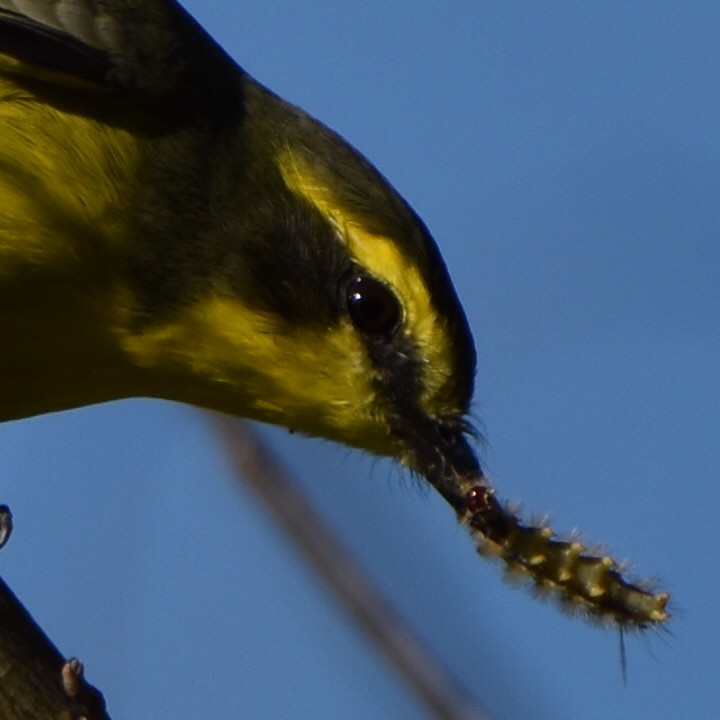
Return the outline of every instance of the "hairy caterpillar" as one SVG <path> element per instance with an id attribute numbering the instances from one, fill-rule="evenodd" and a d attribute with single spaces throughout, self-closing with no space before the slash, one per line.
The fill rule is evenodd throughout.
<path id="1" fill-rule="evenodd" d="M 621 630 L 636 628 L 641 629 L 662 623 L 670 617 L 666 610 L 669 594 L 665 592 L 656 593 L 638 583 L 633 583 L 624 578 L 619 564 L 608 555 L 595 555 L 577 540 L 563 540 L 558 538 L 550 527 L 529 525 L 499 503 L 492 488 L 483 475 L 472 478 L 457 478 L 459 489 L 464 495 L 464 504 L 456 504 L 460 521 L 468 528 L 481 554 L 501 558 L 510 571 L 528 579 L 540 590 L 554 596 L 570 609 L 584 611 L 589 617 L 618 626 Z"/>

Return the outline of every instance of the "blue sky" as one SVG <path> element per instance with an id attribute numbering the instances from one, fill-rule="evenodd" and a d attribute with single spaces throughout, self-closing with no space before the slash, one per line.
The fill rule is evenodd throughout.
<path id="1" fill-rule="evenodd" d="M 241 65 L 278 93 L 316 115 L 356 145 L 386 174 L 425 219 L 442 248 L 475 333 L 479 362 L 474 412 L 486 431 L 485 462 L 502 498 L 521 500 L 527 514 L 550 513 L 557 530 L 579 529 L 673 593 L 671 631 L 628 637 L 629 684 L 622 684 L 617 634 L 573 619 L 502 581 L 499 569 L 479 559 L 440 498 L 418 491 L 388 464 L 323 442 L 271 430 L 264 432 L 363 564 L 419 632 L 497 720 L 542 717 L 557 719 L 720 717 L 718 618 L 720 568 L 714 553 L 720 416 L 720 202 L 720 44 L 720 10 L 715 3 L 427 2 L 244 2 L 191 0 L 186 4 Z M 90 681 L 106 692 L 113 717 L 330 719 L 423 718 L 423 711 L 333 601 L 256 502 L 236 489 L 212 428 L 201 412 L 167 403 L 130 401 L 7 424 L 0 429 L 3 498 L 16 513 L 16 534 L 1 556 L 2 574 L 64 652 L 84 659 Z"/>

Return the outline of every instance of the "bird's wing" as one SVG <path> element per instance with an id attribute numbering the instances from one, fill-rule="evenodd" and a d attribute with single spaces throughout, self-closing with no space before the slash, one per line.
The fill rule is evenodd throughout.
<path id="1" fill-rule="evenodd" d="M 149 97 L 162 102 L 189 89 L 196 90 L 224 73 L 237 72 L 237 67 L 179 4 L 172 0 L 0 0 L 0 72 L 56 84 L 102 88 L 113 93 Z"/>

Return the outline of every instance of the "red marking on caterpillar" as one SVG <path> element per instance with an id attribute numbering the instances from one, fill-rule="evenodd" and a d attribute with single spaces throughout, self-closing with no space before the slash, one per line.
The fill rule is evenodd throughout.
<path id="1" fill-rule="evenodd" d="M 622 629 L 647 627 L 665 622 L 670 617 L 665 608 L 669 599 L 669 593 L 655 593 L 641 583 L 634 583 L 624 578 L 620 567 L 614 559 L 606 555 L 595 555 L 577 540 L 565 540 L 558 538 L 550 527 L 543 525 L 527 525 L 516 515 L 497 501 L 494 491 L 483 478 L 474 478 L 475 484 L 464 483 L 466 511 L 460 519 L 469 529 L 481 554 L 502 559 L 512 573 L 526 578 L 542 591 L 555 597 L 570 609 L 579 609 L 592 618 L 617 625 Z"/>
<path id="2" fill-rule="evenodd" d="M 486 512 L 491 508 L 490 499 L 492 495 L 492 491 L 489 487 L 477 485 L 471 488 L 466 494 L 467 510 L 474 515 L 480 513 Z"/>

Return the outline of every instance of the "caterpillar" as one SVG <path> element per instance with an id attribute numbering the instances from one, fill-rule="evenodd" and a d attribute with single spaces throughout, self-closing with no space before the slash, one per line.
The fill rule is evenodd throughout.
<path id="1" fill-rule="evenodd" d="M 501 559 L 511 573 L 530 580 L 540 592 L 555 597 L 570 611 L 580 611 L 589 617 L 620 628 L 621 632 L 627 629 L 642 629 L 664 623 L 669 617 L 666 607 L 670 596 L 668 592 L 655 592 L 645 583 L 633 583 L 624 577 L 621 567 L 611 556 L 593 553 L 577 539 L 565 540 L 558 538 L 550 527 L 542 524 L 535 526 L 525 523 L 513 512 L 500 504 L 486 478 L 481 475 L 473 478 L 457 478 L 459 489 L 464 495 L 464 504 L 456 506 L 460 522 L 468 528 L 480 554 Z"/>

